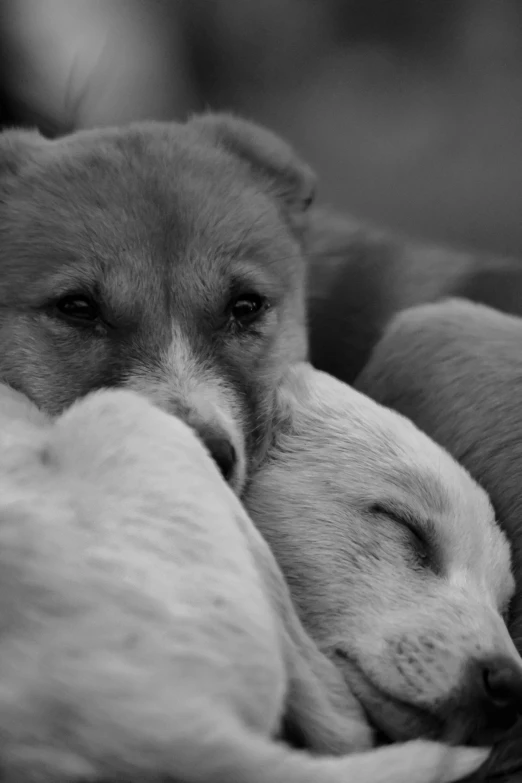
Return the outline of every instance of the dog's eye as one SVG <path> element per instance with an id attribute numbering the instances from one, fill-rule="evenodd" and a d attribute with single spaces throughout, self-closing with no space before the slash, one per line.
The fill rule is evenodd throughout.
<path id="1" fill-rule="evenodd" d="M 81 322 L 86 323 L 95 321 L 99 316 L 99 309 L 95 301 L 89 297 L 82 295 L 67 295 L 58 300 L 55 305 L 56 312 L 63 318 L 72 322 Z"/>
<path id="2" fill-rule="evenodd" d="M 230 314 L 233 320 L 242 325 L 247 325 L 253 321 L 263 312 L 268 308 L 268 302 L 265 297 L 255 293 L 248 293 L 238 297 L 230 304 Z"/>
<path id="3" fill-rule="evenodd" d="M 416 558 L 422 563 L 428 563 L 430 558 L 429 546 L 427 542 L 412 520 L 407 512 L 403 513 L 397 510 L 388 508 L 385 504 L 376 503 L 371 508 L 372 513 L 385 516 L 407 531 L 411 547 L 414 550 Z"/>

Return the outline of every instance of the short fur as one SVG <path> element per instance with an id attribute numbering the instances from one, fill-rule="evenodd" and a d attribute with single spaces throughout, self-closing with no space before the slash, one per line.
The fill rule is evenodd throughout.
<path id="1" fill-rule="evenodd" d="M 396 741 L 421 735 L 461 742 L 477 741 L 502 728 L 489 716 L 483 693 L 482 666 L 497 655 L 509 658 L 522 684 L 522 663 L 500 614 L 506 611 L 514 590 L 509 545 L 497 524 L 489 498 L 462 467 L 410 422 L 329 376 L 302 365 L 282 390 L 283 418 L 265 464 L 253 478 L 246 495 L 246 507 L 278 559 L 306 629 L 323 650 L 341 666 L 351 687 L 377 726 Z"/>
<path id="2" fill-rule="evenodd" d="M 407 415 L 453 454 L 489 492 L 500 523 L 507 533 L 513 547 L 513 563 L 517 589 L 510 606 L 509 627 L 518 650 L 522 653 L 522 411 L 520 403 L 522 384 L 522 319 L 501 314 L 492 309 L 458 300 L 451 300 L 440 304 L 413 308 L 397 316 L 376 348 L 371 360 L 359 380 L 359 387 L 379 401 Z M 500 777 L 504 769 L 507 780 L 517 781 L 522 771 L 522 726 L 518 725 L 512 734 L 511 741 L 502 744 L 491 759 L 490 774 Z"/>
<path id="3" fill-rule="evenodd" d="M 306 245 L 309 262 L 308 300 L 310 333 L 310 355 L 313 365 L 349 383 L 354 381 L 389 322 L 402 309 L 413 305 L 435 301 L 448 296 L 459 296 L 490 305 L 510 313 L 522 314 L 522 263 L 520 259 L 466 252 L 414 240 L 323 209 L 313 209 L 310 213 L 310 222 Z"/>
<path id="4" fill-rule="evenodd" d="M 314 175 L 283 141 L 264 129 L 230 116 L 208 114 L 185 123 L 139 123 L 127 127 L 87 130 L 53 141 L 27 131 L 11 131 L 0 135 L 0 379 L 28 395 L 40 408 L 54 414 L 96 388 L 122 386 L 138 390 L 203 433 L 210 428 L 233 443 L 239 460 L 231 483 L 238 489 L 267 429 L 276 383 L 289 362 L 304 358 L 306 351 L 303 291 L 305 270 L 301 250 L 303 215 L 313 196 Z M 100 307 L 100 317 L 93 323 L 72 324 L 59 317 L 56 305 L 61 296 L 88 294 Z M 252 293 L 265 297 L 268 305 L 245 329 L 230 320 L 230 307 L 235 298 Z"/>
<path id="5" fill-rule="evenodd" d="M 75 404 L 53 424 L 10 391 L 2 390 L 0 398 L 0 599 L 3 607 L 0 667 L 0 770 L 4 783 L 69 783 L 82 780 L 157 781 L 172 779 L 185 783 L 402 783 L 450 781 L 470 772 L 485 758 L 485 750 L 451 748 L 423 741 L 340 758 L 323 758 L 290 749 L 274 740 L 288 710 L 315 752 L 342 753 L 370 744 L 370 733 L 338 670 L 313 645 L 296 617 L 283 578 L 268 547 L 193 432 L 180 421 L 129 391 L 100 391 Z"/>

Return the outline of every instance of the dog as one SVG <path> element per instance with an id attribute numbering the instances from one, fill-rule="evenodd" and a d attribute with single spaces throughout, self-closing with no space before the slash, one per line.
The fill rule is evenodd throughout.
<path id="1" fill-rule="evenodd" d="M 337 213 L 326 207 L 315 207 L 309 211 L 305 247 L 308 265 L 307 305 L 309 326 L 310 358 L 313 365 L 348 383 L 353 383 L 369 359 L 372 350 L 395 315 L 406 307 L 439 300 L 450 296 L 462 297 L 497 308 L 508 313 L 522 315 L 522 263 L 520 259 L 469 252 L 419 241 Z"/>
<path id="2" fill-rule="evenodd" d="M 509 545 L 495 518 L 488 496 L 450 455 L 407 420 L 328 375 L 302 365 L 293 370 L 280 392 L 279 418 L 265 462 L 252 478 L 245 495 L 246 508 L 279 561 L 304 626 L 322 651 L 337 663 L 374 725 L 388 740 L 399 741 L 421 736 L 467 744 L 490 743 L 508 731 L 522 706 L 522 661 L 510 637 L 504 621 L 514 589 Z"/>
<path id="3" fill-rule="evenodd" d="M 0 379 L 29 397 L 38 407 L 54 416 L 91 390 L 118 386 L 138 391 L 193 426 L 210 449 L 225 477 L 238 492 L 267 432 L 277 382 L 290 363 L 306 357 L 303 238 L 306 228 L 305 213 L 314 196 L 315 176 L 286 143 L 262 128 L 228 115 L 196 115 L 186 123 L 138 123 L 126 127 L 84 130 L 50 142 L 34 132 L 15 130 L 0 134 Z"/>
<path id="4" fill-rule="evenodd" d="M 508 625 L 517 648 L 522 654 L 522 494 L 519 483 L 522 472 L 522 416 L 519 403 L 522 380 L 522 319 L 505 315 L 491 308 L 461 300 L 448 301 L 411 308 L 398 315 L 391 323 L 358 381 L 358 387 L 379 401 L 405 414 L 452 453 L 490 494 L 500 524 L 508 535 L 513 551 L 513 565 L 517 588 L 510 605 Z M 518 780 L 522 769 L 522 726 L 519 722 L 507 741 L 500 744 L 491 760 L 488 772 L 497 779 Z"/>
<path id="5" fill-rule="evenodd" d="M 270 550 L 193 429 L 131 390 L 109 390 L 90 393 L 53 421 L 27 403 L 27 399 L 4 387 L 0 392 L 0 560 L 2 623 L 0 670 L 0 772 L 5 783 L 123 780 L 131 782 L 171 779 L 192 783 L 221 780 L 233 783 L 345 783 L 393 783 L 455 780 L 482 763 L 488 750 L 452 747 L 424 740 L 342 757 L 334 755 L 371 745 L 371 731 L 339 671 L 307 636 L 297 617 L 281 573 Z M 315 754 L 294 750 L 277 741 L 285 713 L 297 722 Z"/>

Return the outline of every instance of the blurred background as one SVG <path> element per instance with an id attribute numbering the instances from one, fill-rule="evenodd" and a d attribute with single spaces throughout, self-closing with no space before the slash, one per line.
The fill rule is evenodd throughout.
<path id="1" fill-rule="evenodd" d="M 522 220 L 519 213 L 522 189 L 522 1 L 518 0 L 0 0 L 0 124 L 37 126 L 49 137 L 78 128 L 143 118 L 178 119 L 202 109 L 230 109 L 272 127 L 292 142 L 319 173 L 321 200 L 353 215 L 405 230 L 415 236 L 493 251 L 522 254 Z"/>

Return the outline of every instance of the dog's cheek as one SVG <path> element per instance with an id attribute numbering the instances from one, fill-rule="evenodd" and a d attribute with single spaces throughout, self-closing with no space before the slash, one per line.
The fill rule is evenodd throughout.
<path id="1" fill-rule="evenodd" d="M 104 346 L 100 341 L 88 341 L 77 339 L 73 331 L 56 339 L 56 335 L 48 332 L 39 321 L 30 317 L 21 317 L 4 322 L 0 330 L 0 379 L 29 397 L 40 408 L 53 416 L 90 391 L 103 386 L 112 386 L 117 384 L 110 361 Z"/>

